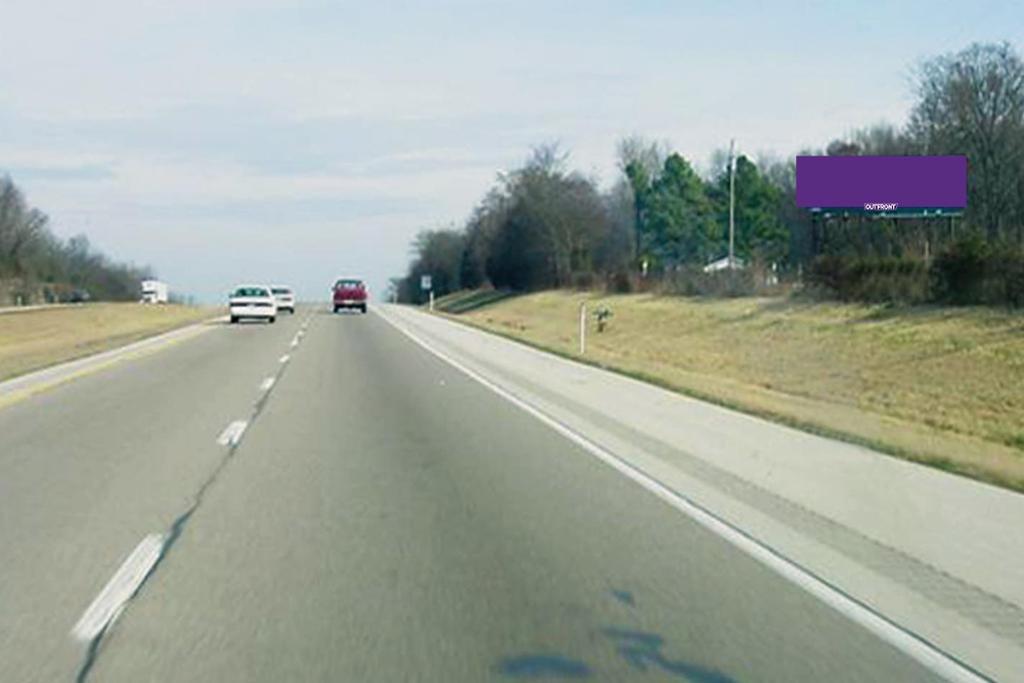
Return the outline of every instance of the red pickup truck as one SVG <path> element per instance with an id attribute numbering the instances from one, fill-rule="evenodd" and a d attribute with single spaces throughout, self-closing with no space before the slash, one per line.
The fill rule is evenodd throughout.
<path id="1" fill-rule="evenodd" d="M 357 309 L 365 314 L 367 310 L 367 290 L 363 281 L 355 278 L 343 278 L 336 281 L 333 288 L 333 309 L 335 313 L 344 308 Z"/>

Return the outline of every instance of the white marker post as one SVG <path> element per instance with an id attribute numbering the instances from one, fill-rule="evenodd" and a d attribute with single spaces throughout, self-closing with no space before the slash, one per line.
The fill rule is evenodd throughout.
<path id="1" fill-rule="evenodd" d="M 586 347 L 586 302 L 581 302 L 579 310 L 579 354 L 584 356 Z"/>

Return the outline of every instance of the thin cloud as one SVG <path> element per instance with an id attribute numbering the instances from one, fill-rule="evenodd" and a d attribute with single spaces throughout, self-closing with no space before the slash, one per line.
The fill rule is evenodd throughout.
<path id="1" fill-rule="evenodd" d="M 91 164 L 87 165 L 67 166 L 11 166 L 4 169 L 5 173 L 23 182 L 40 181 L 86 181 L 107 180 L 115 177 L 113 169 L 109 166 Z"/>

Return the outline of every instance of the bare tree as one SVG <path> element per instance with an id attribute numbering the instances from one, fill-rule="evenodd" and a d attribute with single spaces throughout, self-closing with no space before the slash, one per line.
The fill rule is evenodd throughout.
<path id="1" fill-rule="evenodd" d="M 2 177 L 0 181 L 0 274 L 13 274 L 14 266 L 9 256 L 18 232 L 23 221 L 26 208 L 22 194 L 8 177 Z"/>
<path id="2" fill-rule="evenodd" d="M 639 135 L 634 134 L 620 140 L 617 146 L 616 154 L 620 171 L 627 175 L 627 169 L 632 165 L 637 166 L 653 181 L 660 172 L 670 151 L 668 144 L 663 141 L 652 141 Z"/>
<path id="3" fill-rule="evenodd" d="M 111 262 L 101 254 L 92 250 L 87 239 L 81 236 L 64 243 L 50 232 L 48 216 L 40 210 L 29 206 L 21 192 L 10 178 L 4 177 L 0 179 L 0 280 L 5 280 L 1 289 L 7 290 L 11 299 L 20 298 L 24 301 L 40 298 L 49 299 L 76 287 L 88 289 L 95 298 L 116 299 L 135 298 L 139 280 L 147 274 L 149 270 Z"/>
<path id="4" fill-rule="evenodd" d="M 534 237 L 542 249 L 550 272 L 551 284 L 557 287 L 569 285 L 575 272 L 591 272 L 594 247 L 605 227 L 604 207 L 594 181 L 578 173 L 566 173 L 564 169 L 567 156 L 558 152 L 557 147 L 543 146 L 534 151 L 526 165 L 510 177 L 509 194 L 514 199 L 513 212 L 519 230 Z"/>
<path id="5" fill-rule="evenodd" d="M 857 156 L 861 154 L 861 147 L 856 143 L 840 139 L 836 139 L 829 143 L 826 149 L 827 156 Z"/>
<path id="6" fill-rule="evenodd" d="M 633 248 L 634 258 L 640 254 L 643 233 L 648 229 L 646 215 L 649 192 L 662 173 L 665 161 L 669 155 L 669 146 L 664 142 L 653 142 L 636 134 L 622 139 L 618 144 L 617 149 L 618 167 L 625 177 L 632 193 L 634 232 Z"/>
<path id="7" fill-rule="evenodd" d="M 1008 43 L 998 44 L 974 44 L 959 53 L 942 56 L 925 62 L 919 69 L 917 86 L 919 101 L 911 115 L 909 131 L 927 154 L 966 154 L 969 162 L 969 198 L 974 218 L 992 240 L 1007 233 L 1007 222 L 1020 213 L 1019 177 L 1024 171 L 1024 62 Z"/>
<path id="8" fill-rule="evenodd" d="M 21 193 L 9 178 L 4 178 L 0 190 L 0 270 L 17 277 L 22 277 L 32 268 L 26 259 L 47 233 L 48 217 L 40 211 L 27 206 Z"/>
<path id="9" fill-rule="evenodd" d="M 855 131 L 851 137 L 851 142 L 859 148 L 862 155 L 894 156 L 911 154 L 915 152 L 914 145 L 904 132 L 889 123 L 878 123 Z"/>

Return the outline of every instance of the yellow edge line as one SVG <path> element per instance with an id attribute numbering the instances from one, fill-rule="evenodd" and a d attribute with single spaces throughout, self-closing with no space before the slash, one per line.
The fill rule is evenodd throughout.
<path id="1" fill-rule="evenodd" d="M 192 338 L 211 328 L 204 325 L 199 327 L 190 333 L 168 339 L 162 342 L 116 355 L 108 359 L 91 364 L 66 374 L 47 380 L 43 380 L 32 386 L 13 391 L 0 397 L 0 410 L 63 384 L 110 367 L 124 361 L 141 357 L 163 350 L 172 345 Z"/>

